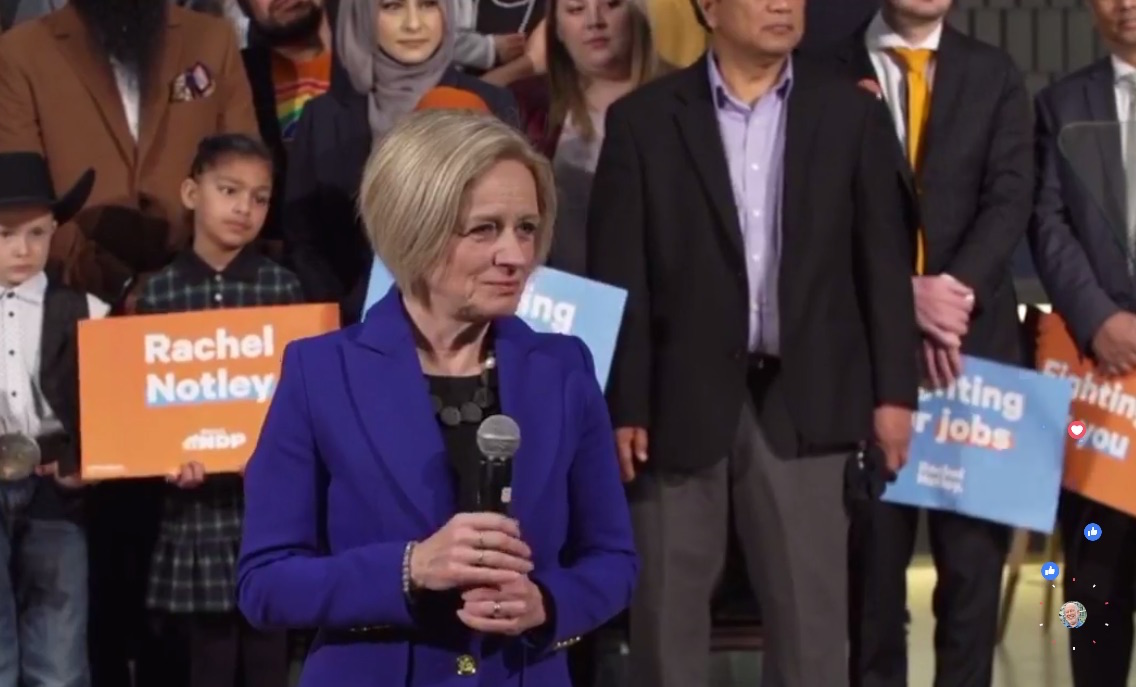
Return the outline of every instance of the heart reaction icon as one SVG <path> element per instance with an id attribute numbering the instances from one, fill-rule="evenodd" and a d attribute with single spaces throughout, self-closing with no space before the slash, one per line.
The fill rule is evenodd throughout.
<path id="1" fill-rule="evenodd" d="M 1068 433 L 1071 438 L 1075 439 L 1079 439 L 1083 437 L 1086 429 L 1085 425 L 1082 421 L 1076 420 L 1068 424 Z"/>

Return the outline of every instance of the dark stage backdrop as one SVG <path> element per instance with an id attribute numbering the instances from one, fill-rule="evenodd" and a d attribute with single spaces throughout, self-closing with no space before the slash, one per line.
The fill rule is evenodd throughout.
<path id="1" fill-rule="evenodd" d="M 806 11 L 806 29 L 801 48 L 808 50 L 822 49 L 846 38 L 869 19 L 879 6 L 879 0 L 807 0 Z"/>

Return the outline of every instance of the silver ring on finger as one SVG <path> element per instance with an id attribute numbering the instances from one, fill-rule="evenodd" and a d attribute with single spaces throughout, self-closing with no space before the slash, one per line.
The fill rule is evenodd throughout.
<path id="1" fill-rule="evenodd" d="M 480 532 L 478 534 L 478 542 L 477 549 L 484 549 L 486 548 L 484 540 L 484 533 Z"/>
<path id="2" fill-rule="evenodd" d="M 491 617 L 496 618 L 500 616 L 501 606 L 500 602 L 493 602 L 492 612 L 491 613 Z"/>
<path id="3" fill-rule="evenodd" d="M 478 550 L 478 555 L 476 560 L 475 565 L 480 566 L 484 566 L 485 550 L 483 549 Z"/>

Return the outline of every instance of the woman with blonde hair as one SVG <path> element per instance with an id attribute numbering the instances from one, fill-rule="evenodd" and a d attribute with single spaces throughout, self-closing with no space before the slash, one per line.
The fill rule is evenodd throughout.
<path id="1" fill-rule="evenodd" d="M 529 276 L 549 251 L 557 199 L 548 163 L 515 130 L 486 115 L 428 109 L 397 124 L 370 157 L 359 194 L 360 210 L 371 244 L 397 282 L 361 324 L 291 344 L 284 352 L 281 377 L 246 475 L 246 510 L 238 589 L 239 607 L 255 626 L 318 629 L 300 681 L 301 687 L 420 687 L 462 684 L 460 676 L 476 676 L 481 687 L 569 687 L 564 649 L 627 606 L 637 574 L 628 509 L 619 478 L 607 409 L 587 347 L 576 337 L 536 333 L 514 315 Z M 520 442 L 514 456 L 508 510 L 502 514 L 485 497 L 480 444 L 489 428 L 512 423 Z"/>

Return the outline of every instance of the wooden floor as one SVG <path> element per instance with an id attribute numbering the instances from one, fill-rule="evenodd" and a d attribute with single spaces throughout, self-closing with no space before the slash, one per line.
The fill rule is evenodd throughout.
<path id="1" fill-rule="evenodd" d="M 1069 668 L 1068 645 L 1069 631 L 1055 622 L 1047 627 L 1042 627 L 1041 603 L 1047 582 L 1032 572 L 1040 569 L 1041 559 L 1023 565 L 1021 580 L 1004 643 L 996 652 L 994 687 L 1072 687 Z M 932 646 L 933 620 L 930 603 L 935 574 L 927 562 L 918 562 L 909 570 L 908 579 L 912 619 L 909 638 L 911 674 L 909 680 L 910 687 L 930 687 L 933 679 L 934 661 Z M 760 653 L 751 651 L 717 653 L 713 662 L 711 687 L 760 687 Z M 595 687 L 623 687 L 627 684 L 626 647 L 617 637 L 611 637 L 605 642 Z M 1092 651 L 1091 632 L 1108 630 L 1087 625 L 1075 632 L 1086 640 L 1083 650 Z M 1130 687 L 1136 687 L 1136 674 L 1129 681 Z"/>
<path id="2" fill-rule="evenodd" d="M 1039 575 L 1030 575 L 1041 563 L 1030 561 L 1024 569 L 1004 644 L 997 650 L 994 687 L 1071 687 L 1068 653 L 1069 630 L 1059 625 L 1042 628 L 1041 603 L 1046 583 Z M 909 640 L 911 673 L 909 687 L 930 687 L 933 678 L 934 662 L 932 646 L 933 620 L 930 600 L 934 582 L 934 572 L 927 563 L 918 563 L 909 572 L 910 609 L 912 614 Z M 760 655 L 752 652 L 723 653 L 715 657 L 712 687 L 760 687 Z M 607 647 L 595 687 L 623 687 L 626 683 L 625 648 L 613 643 Z M 1086 626 L 1075 631 L 1087 641 L 1078 650 L 1092 651 L 1091 631 L 1108 629 Z M 1128 684 L 1136 686 L 1136 674 Z"/>

